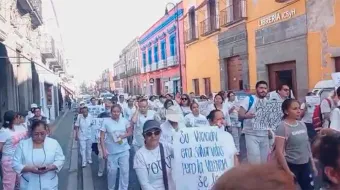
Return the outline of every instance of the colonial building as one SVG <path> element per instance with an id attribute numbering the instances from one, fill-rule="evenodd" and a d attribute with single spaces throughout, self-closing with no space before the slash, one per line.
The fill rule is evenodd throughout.
<path id="1" fill-rule="evenodd" d="M 114 89 L 113 73 L 112 69 L 107 69 L 103 71 L 101 77 L 101 89 L 99 90 L 103 91 L 107 91 L 112 92 Z"/>
<path id="2" fill-rule="evenodd" d="M 288 83 L 292 88 L 296 97 L 302 97 L 313 88 L 316 83 L 321 80 L 331 79 L 331 73 L 336 72 L 340 72 L 340 37 L 339 33 L 340 29 L 340 2 L 333 0 L 281 0 L 263 1 L 260 0 L 256 1 L 247 1 L 248 9 L 247 34 L 248 46 L 250 87 L 254 89 L 256 81 L 261 80 L 265 80 L 269 82 L 271 91 L 275 89 L 280 82 Z"/>
<path id="3" fill-rule="evenodd" d="M 186 92 L 186 82 L 185 59 L 183 29 L 183 3 L 181 2 L 172 9 L 143 34 L 139 38 L 141 65 L 141 73 L 140 80 L 142 83 L 143 94 L 154 94 L 159 95 L 165 93 L 174 93 L 182 91 Z"/>
<path id="4" fill-rule="evenodd" d="M 120 59 L 116 62 L 113 65 L 113 73 L 114 89 L 115 91 L 126 92 L 125 90 L 126 88 L 124 85 L 124 80 L 126 77 L 126 68 L 125 61 L 122 59 L 125 57 L 121 56 L 120 55 Z"/>
<path id="5" fill-rule="evenodd" d="M 65 60 L 63 56 L 63 52 L 60 47 L 56 47 L 52 36 L 48 32 L 47 27 L 43 25 L 44 16 L 42 10 L 46 7 L 52 6 L 48 0 L 2 0 L 0 3 L 0 110 L 1 120 L 3 113 L 7 110 L 14 110 L 21 111 L 28 110 L 31 103 L 36 103 L 40 105 L 45 113 L 53 120 L 58 115 L 61 108 L 59 104 L 59 99 L 60 91 L 58 85 L 60 81 L 59 75 L 65 71 Z"/>
<path id="6" fill-rule="evenodd" d="M 136 38 L 130 42 L 122 51 L 122 55 L 125 56 L 123 60 L 126 67 L 126 77 L 124 80 L 124 86 L 126 87 L 126 91 L 124 92 L 131 94 L 140 94 L 141 92 L 141 83 L 139 79 L 140 75 L 140 51 L 138 42 L 138 38 Z"/>

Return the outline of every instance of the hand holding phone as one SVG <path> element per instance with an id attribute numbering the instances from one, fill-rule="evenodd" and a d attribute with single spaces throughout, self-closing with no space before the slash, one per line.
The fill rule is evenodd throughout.
<path id="1" fill-rule="evenodd" d="M 39 167 L 38 170 L 40 171 L 48 169 L 45 167 Z"/>

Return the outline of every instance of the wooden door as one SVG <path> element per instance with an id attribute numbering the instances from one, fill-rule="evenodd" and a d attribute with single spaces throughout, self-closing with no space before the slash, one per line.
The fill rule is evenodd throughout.
<path id="1" fill-rule="evenodd" d="M 235 56 L 235 57 L 228 58 L 225 64 L 225 68 L 227 68 L 227 75 L 226 81 L 227 79 L 228 83 L 226 83 L 226 88 L 227 90 L 231 90 L 238 91 L 243 89 L 242 72 L 242 63 L 240 60 L 239 56 Z"/>
<path id="2" fill-rule="evenodd" d="M 269 85 L 270 92 L 276 90 L 279 84 L 283 82 L 288 84 L 293 91 L 295 97 L 298 97 L 297 91 L 296 72 L 296 65 L 295 61 L 290 61 L 292 62 L 288 62 L 273 64 L 268 65 Z M 282 79 L 280 79 L 280 75 L 285 72 L 287 73 L 290 72 L 291 74 L 291 80 L 289 81 L 282 81 Z"/>
<path id="3" fill-rule="evenodd" d="M 336 57 L 334 58 L 335 60 L 335 72 L 340 72 L 340 57 Z"/>
<path id="4" fill-rule="evenodd" d="M 160 78 L 157 78 L 156 81 L 156 95 L 160 95 L 161 93 L 161 83 Z"/>

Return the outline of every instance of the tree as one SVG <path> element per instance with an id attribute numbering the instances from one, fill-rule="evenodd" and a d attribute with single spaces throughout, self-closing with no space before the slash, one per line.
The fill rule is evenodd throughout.
<path id="1" fill-rule="evenodd" d="M 83 81 L 80 85 L 79 89 L 80 89 L 81 94 L 88 94 L 88 87 L 85 81 Z"/>

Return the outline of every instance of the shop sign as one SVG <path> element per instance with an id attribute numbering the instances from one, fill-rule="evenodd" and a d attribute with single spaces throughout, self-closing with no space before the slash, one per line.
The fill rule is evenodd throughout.
<path id="1" fill-rule="evenodd" d="M 278 22 L 292 18 L 295 14 L 296 16 L 296 9 L 291 9 L 293 10 L 290 10 L 282 12 L 276 12 L 270 15 L 260 18 L 260 20 L 258 22 L 259 27 L 261 27 Z"/>

